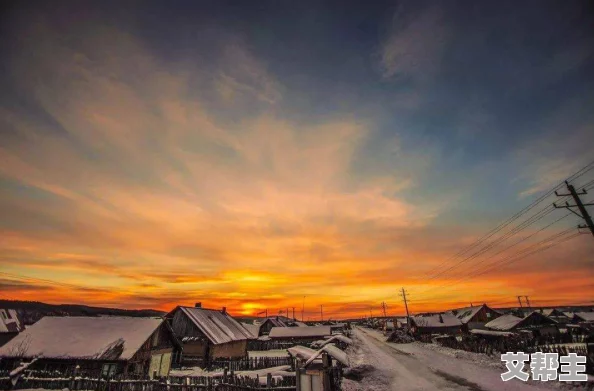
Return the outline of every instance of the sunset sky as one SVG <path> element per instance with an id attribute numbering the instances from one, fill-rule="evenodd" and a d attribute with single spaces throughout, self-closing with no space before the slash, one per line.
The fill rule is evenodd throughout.
<path id="1" fill-rule="evenodd" d="M 227 307 L 234 314 L 273 313 L 305 304 L 305 318 L 318 319 L 321 304 L 326 318 L 378 314 L 381 301 L 387 302 L 389 315 L 405 313 L 398 290 L 407 288 L 413 313 L 486 302 L 495 306 L 514 305 L 516 295 L 529 295 L 532 305 L 585 304 L 594 301 L 594 239 L 586 234 L 482 275 L 455 283 L 477 267 L 479 256 L 442 275 L 430 277 L 463 259 L 451 257 L 594 159 L 594 35 L 592 4 L 579 1 L 414 2 L 178 1 L 151 2 L 16 1 L 0 14 L 0 298 L 163 310 L 200 301 L 207 307 Z M 485 263 L 502 259 L 531 243 L 584 222 L 572 215 L 552 224 L 568 212 L 559 208 L 484 256 Z M 594 169 L 574 180 L 576 187 L 594 180 Z M 534 237 L 499 255 L 492 255 L 533 232 Z M 558 200 L 551 195 L 534 212 Z M 594 189 L 584 199 L 594 200 Z"/>

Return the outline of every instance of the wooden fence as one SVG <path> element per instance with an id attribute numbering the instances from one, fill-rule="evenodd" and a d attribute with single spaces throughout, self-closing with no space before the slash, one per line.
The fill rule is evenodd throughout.
<path id="1" fill-rule="evenodd" d="M 62 390 L 66 388 L 72 391 L 85 391 L 89 390 L 100 391 L 224 391 L 257 390 L 296 391 L 296 378 L 292 376 L 287 376 L 280 379 L 274 378 L 269 374 L 262 382 L 258 377 L 254 378 L 228 374 L 226 370 L 223 376 L 215 377 L 170 377 L 153 380 L 84 378 L 80 377 L 61 378 L 57 377 L 37 377 L 25 375 L 17 380 L 14 385 L 8 377 L 0 377 L 0 390 L 17 390 L 42 388 L 49 390 Z"/>
<path id="2" fill-rule="evenodd" d="M 219 368 L 223 369 L 225 368 L 231 371 L 241 371 L 262 369 L 287 365 L 292 366 L 293 362 L 292 358 L 288 357 L 252 357 L 233 360 L 215 360 L 211 361 L 209 368 L 214 369 Z"/>

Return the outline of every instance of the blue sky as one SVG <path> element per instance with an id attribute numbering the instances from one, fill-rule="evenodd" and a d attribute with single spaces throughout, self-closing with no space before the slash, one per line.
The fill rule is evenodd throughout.
<path id="1" fill-rule="evenodd" d="M 228 270 L 283 279 L 297 271 L 278 268 L 290 259 L 302 262 L 305 284 L 296 283 L 270 300 L 281 305 L 324 284 L 309 274 L 322 261 L 332 270 L 343 267 L 346 293 L 371 261 L 393 281 L 376 281 L 373 274 L 361 300 L 373 302 L 406 281 L 407 255 L 419 260 L 420 268 L 435 266 L 466 242 L 477 237 L 592 160 L 594 148 L 594 53 L 591 4 L 578 1 L 470 2 L 287 2 L 281 1 L 131 2 L 13 2 L 3 14 L 0 51 L 4 60 L 0 80 L 0 187 L 1 228 L 9 239 L 2 244 L 5 266 L 11 273 L 78 284 L 86 278 L 81 264 L 99 272 L 92 285 L 107 291 L 101 303 L 134 305 L 135 295 L 115 295 L 110 289 L 144 284 L 178 298 L 177 276 L 198 265 L 195 293 L 219 302 L 235 296 L 242 298 L 232 304 L 243 310 L 267 299 L 254 287 L 229 286 Z M 591 253 L 592 247 L 582 238 L 573 255 Z M 593 272 L 577 261 L 567 267 L 579 275 Z M 100 278 L 114 266 L 123 269 L 119 278 Z M 55 300 L 65 300 L 74 294 L 58 291 Z M 214 286 L 209 291 L 196 288 L 206 281 Z M 553 265 L 561 255 L 552 255 L 545 262 Z M 145 304 L 167 306 L 168 300 Z M 134 282 L 130 275 L 146 276 Z"/>

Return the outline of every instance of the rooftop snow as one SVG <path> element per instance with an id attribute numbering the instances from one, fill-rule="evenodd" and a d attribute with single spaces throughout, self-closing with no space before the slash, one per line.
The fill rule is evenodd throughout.
<path id="1" fill-rule="evenodd" d="M 316 326 L 312 327 L 273 327 L 268 335 L 272 338 L 298 338 L 321 337 L 331 335 L 331 330 L 330 326 Z"/>
<path id="2" fill-rule="evenodd" d="M 412 317 L 412 319 L 418 327 L 432 327 L 436 328 L 441 327 L 450 327 L 461 326 L 461 321 L 455 316 L 451 314 L 439 314 L 428 316 L 418 316 Z"/>
<path id="3" fill-rule="evenodd" d="M 255 338 L 249 330 L 228 314 L 217 310 L 192 307 L 179 307 L 205 335 L 214 344 L 219 344 Z"/>
<path id="4" fill-rule="evenodd" d="M 486 330 L 477 329 L 474 329 L 470 330 L 470 333 L 479 335 L 500 336 L 511 336 L 515 334 L 511 332 L 498 331 Z"/>
<path id="5" fill-rule="evenodd" d="M 464 307 L 466 308 L 455 309 L 447 312 L 451 313 L 457 317 L 464 324 L 468 323 L 483 307 L 483 305 L 479 305 L 481 306 Z M 454 313 L 455 310 L 455 315 Z"/>
<path id="6" fill-rule="evenodd" d="M 594 322 L 594 312 L 576 312 L 574 315 L 588 322 Z"/>
<path id="7" fill-rule="evenodd" d="M 108 355 L 112 359 L 123 360 L 130 359 L 161 324 L 164 320 L 155 318 L 121 317 L 44 317 L 11 340 L 0 348 L 0 356 L 11 356 L 21 346 L 27 346 L 25 357 L 66 358 L 95 359 Z"/>
<path id="8" fill-rule="evenodd" d="M 491 329 L 505 331 L 510 330 L 517 326 L 523 319 L 510 314 L 506 315 L 503 315 L 485 324 L 485 327 Z"/>

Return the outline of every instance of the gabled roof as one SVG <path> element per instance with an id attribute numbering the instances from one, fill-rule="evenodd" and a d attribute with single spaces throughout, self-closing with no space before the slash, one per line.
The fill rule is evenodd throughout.
<path id="1" fill-rule="evenodd" d="M 219 344 L 250 339 L 254 338 L 251 332 L 240 323 L 228 314 L 218 310 L 193 307 L 185 307 L 181 306 L 171 311 L 181 310 L 214 345 Z"/>
<path id="2" fill-rule="evenodd" d="M 268 335 L 272 338 L 299 338 L 322 337 L 332 334 L 330 326 L 315 326 L 311 327 L 273 327 Z"/>
<path id="3" fill-rule="evenodd" d="M 23 327 L 18 317 L 16 310 L 12 309 L 0 309 L 0 333 L 17 333 L 22 331 Z"/>
<path id="4" fill-rule="evenodd" d="M 544 309 L 542 310 L 542 314 L 546 316 L 563 317 L 567 317 L 567 315 L 559 310 L 553 308 L 551 309 Z"/>
<path id="5" fill-rule="evenodd" d="M 467 307 L 451 310 L 447 312 L 450 313 L 457 317 L 464 324 L 468 323 L 482 308 L 486 306 L 485 304 L 482 304 L 484 305 Z"/>
<path id="6" fill-rule="evenodd" d="M 451 314 L 446 313 L 444 314 L 436 314 L 428 316 L 415 316 L 410 318 L 418 328 L 429 327 L 433 328 L 446 327 L 450 327 L 461 326 L 462 322 L 455 316 Z"/>
<path id="7" fill-rule="evenodd" d="M 485 324 L 485 327 L 489 329 L 504 331 L 510 330 L 516 327 L 518 323 L 522 321 L 523 319 L 510 314 L 506 314 L 508 315 L 503 315 Z"/>
<path id="8" fill-rule="evenodd" d="M 260 326 L 262 325 L 243 323 L 242 321 L 242 326 L 248 330 L 251 334 L 253 338 L 258 338 L 260 330 Z"/>
<path id="9" fill-rule="evenodd" d="M 25 350 L 24 357 L 65 358 L 129 360 L 135 354 L 161 324 L 164 320 L 157 318 L 119 317 L 45 317 L 29 327 L 0 348 L 0 356 L 13 357 L 21 348 Z"/>
<path id="10" fill-rule="evenodd" d="M 576 317 L 586 322 L 594 322 L 594 312 L 578 312 L 574 314 L 574 317 Z"/>
<path id="11" fill-rule="evenodd" d="M 507 331 L 515 329 L 529 326 L 531 321 L 535 318 L 539 319 L 540 322 L 552 324 L 558 324 L 554 319 L 549 318 L 538 312 L 534 311 L 524 318 L 520 318 L 513 315 L 504 315 L 489 322 L 485 326 L 486 328 L 503 331 Z"/>

